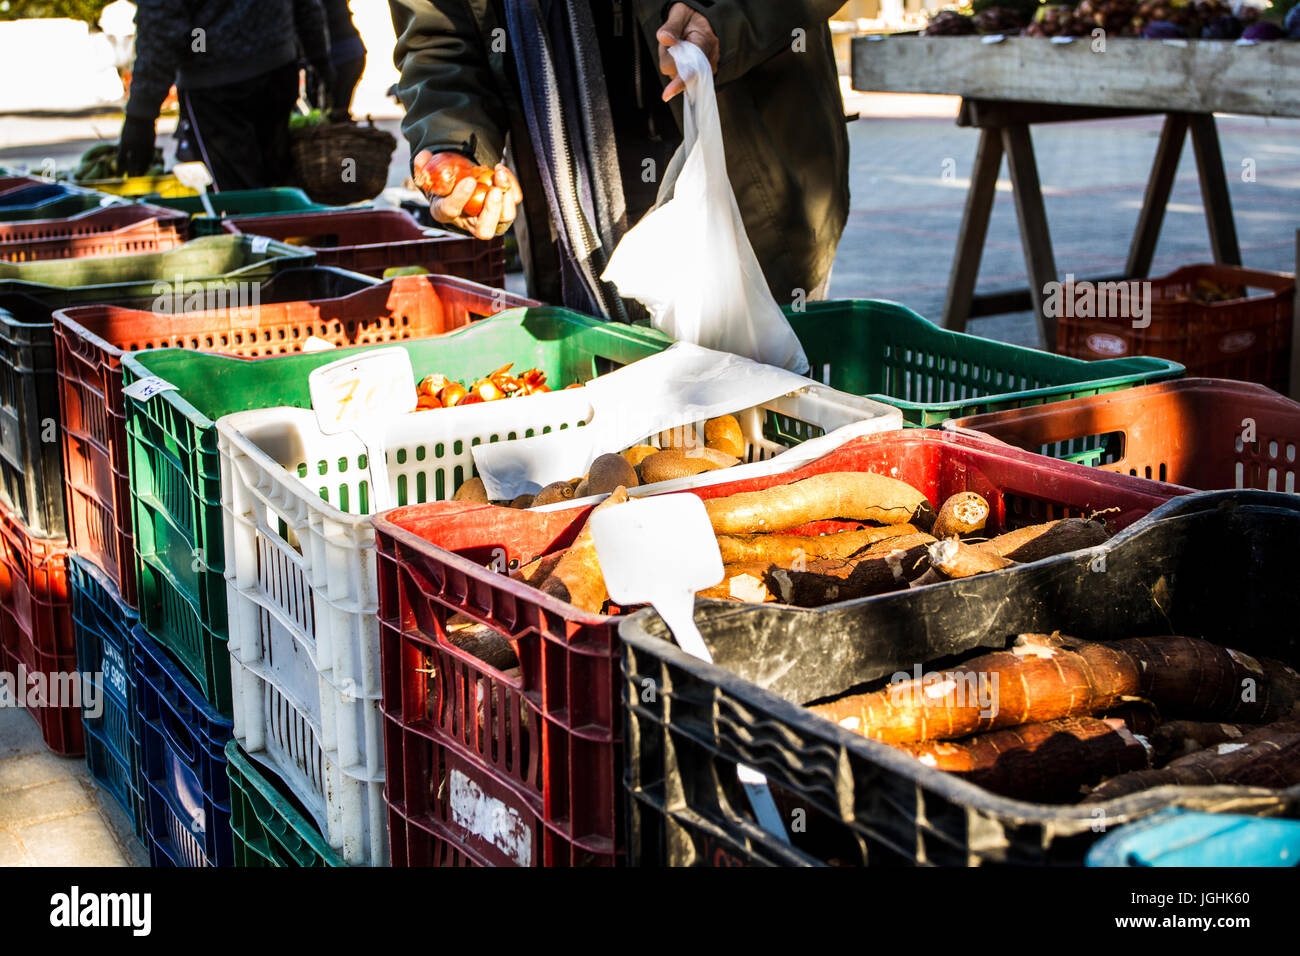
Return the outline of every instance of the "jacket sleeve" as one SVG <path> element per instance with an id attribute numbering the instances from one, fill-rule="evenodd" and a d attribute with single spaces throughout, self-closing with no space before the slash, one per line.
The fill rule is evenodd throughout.
<path id="1" fill-rule="evenodd" d="M 139 0 L 135 17 L 136 35 L 134 64 L 126 115 L 152 121 L 156 120 L 170 88 L 175 81 L 179 65 L 194 41 L 187 5 L 181 0 Z"/>
<path id="2" fill-rule="evenodd" d="M 315 65 L 328 60 L 329 48 L 329 38 L 327 30 L 324 11 L 319 0 L 293 0 L 293 17 L 295 30 L 307 61 Z"/>
<path id="3" fill-rule="evenodd" d="M 776 54 L 788 48 L 794 42 L 796 29 L 811 30 L 822 25 L 843 6 L 842 0 L 708 0 L 681 0 L 707 18 L 719 40 L 719 64 L 715 80 L 718 85 L 737 79 Z"/>
<path id="4" fill-rule="evenodd" d="M 505 107 L 489 58 L 487 4 L 465 0 L 389 0 L 397 41 L 393 59 L 401 74 L 397 92 L 407 112 L 402 127 L 414 156 L 424 149 L 434 152 L 452 151 L 462 153 L 481 165 L 491 166 L 501 160 L 508 123 Z"/>

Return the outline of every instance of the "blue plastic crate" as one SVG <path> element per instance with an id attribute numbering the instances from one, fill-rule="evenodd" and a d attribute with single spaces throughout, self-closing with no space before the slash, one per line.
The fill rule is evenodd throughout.
<path id="1" fill-rule="evenodd" d="M 108 577 L 97 567 L 75 554 L 68 560 L 68 577 L 77 654 L 77 666 L 87 690 L 82 702 L 90 698 L 90 687 L 95 687 L 94 700 L 103 702 L 98 715 L 92 715 L 83 704 L 82 719 L 85 732 L 86 761 L 92 775 L 110 794 L 132 820 L 137 838 L 146 843 L 143 797 L 140 779 L 139 735 L 137 725 L 136 679 L 130 633 L 139 618 L 135 610 L 125 603 Z"/>
<path id="2" fill-rule="evenodd" d="M 210 705 L 181 670 L 139 624 L 131 632 L 135 657 L 142 774 L 148 841 L 153 866 L 233 866 L 230 789 L 224 745 L 232 736 L 233 724 Z"/>
<path id="3" fill-rule="evenodd" d="M 1171 808 L 1118 829 L 1095 844 L 1086 857 L 1089 867 L 1293 867 L 1300 865 L 1300 821 L 1226 814 L 1211 814 Z"/>

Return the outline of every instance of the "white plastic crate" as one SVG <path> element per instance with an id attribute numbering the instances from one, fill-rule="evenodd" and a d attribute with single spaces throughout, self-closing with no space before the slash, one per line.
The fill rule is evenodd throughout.
<path id="1" fill-rule="evenodd" d="M 350 863 L 382 864 L 386 859 L 379 670 L 376 564 L 365 449 L 353 435 L 323 435 L 310 409 L 272 408 L 229 415 L 217 421 L 221 467 L 235 737 L 248 753 L 278 774 L 311 812 L 331 845 Z M 473 444 L 518 438 L 584 424 L 593 414 L 583 390 L 579 388 L 471 406 L 411 413 L 389 426 L 387 460 L 393 501 L 402 505 L 449 499 L 461 482 L 473 475 Z M 834 430 L 818 444 L 837 445 L 857 436 L 902 427 L 899 410 L 811 382 L 806 388 L 736 414 L 747 442 L 746 462 L 763 462 L 788 449 L 788 444 Z M 742 467 L 645 487 L 647 491 L 739 477 Z"/>

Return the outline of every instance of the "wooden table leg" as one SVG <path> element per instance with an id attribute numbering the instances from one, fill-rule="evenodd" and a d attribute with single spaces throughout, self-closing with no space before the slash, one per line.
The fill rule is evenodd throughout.
<path id="1" fill-rule="evenodd" d="M 1003 147 L 1006 153 L 1021 235 L 1034 309 L 1038 317 L 1043 347 L 1054 352 L 1056 344 L 1056 316 L 1046 314 L 1044 307 L 1047 284 L 1058 280 L 1044 203 L 1028 125 L 1014 125 L 1002 128 Z"/>
<path id="2" fill-rule="evenodd" d="M 985 127 L 981 130 L 949 282 L 942 319 L 942 327 L 956 331 L 964 331 L 969 318 L 993 204 L 1003 153 L 1000 130 Z"/>
<path id="3" fill-rule="evenodd" d="M 1182 113 L 1167 113 L 1130 248 L 1125 274 L 1131 278 L 1144 278 L 1148 276 L 1170 196 L 1188 127 L 1188 116 Z"/>
<path id="4" fill-rule="evenodd" d="M 1291 341 L 1291 350 L 1289 395 L 1292 399 L 1300 401 L 1300 293 L 1294 296 Z M 1296 233 L 1296 275 L 1300 278 L 1300 228 Z"/>
<path id="5" fill-rule="evenodd" d="M 1242 261 L 1233 217 L 1221 149 L 1213 114 L 1191 114 L 1189 118 L 1193 147 L 1198 167 L 1201 189 L 1213 255 L 1217 264 L 1240 265 Z"/>

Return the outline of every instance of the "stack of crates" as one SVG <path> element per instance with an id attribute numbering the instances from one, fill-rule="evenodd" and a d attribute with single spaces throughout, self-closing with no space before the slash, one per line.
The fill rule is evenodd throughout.
<path id="1" fill-rule="evenodd" d="M 145 839 L 155 865 L 299 864 L 341 860 L 283 782 L 234 744 L 222 553 L 221 492 L 215 465 L 215 419 L 231 401 L 239 409 L 306 400 L 306 370 L 335 360 L 339 346 L 368 347 L 442 332 L 512 305 L 532 303 L 473 283 L 444 276 L 405 277 L 382 283 L 340 269 L 287 269 L 263 284 L 258 303 L 170 314 L 161 328 L 156 313 L 127 305 L 89 304 L 58 310 L 55 331 L 67 526 L 79 556 L 105 574 L 137 618 L 126 628 L 134 697 L 137 782 Z M 137 391 L 140 378 L 167 381 L 163 392 Z M 252 237 L 211 237 L 200 242 L 265 242 Z M 163 363 L 142 375 L 139 364 Z"/>

